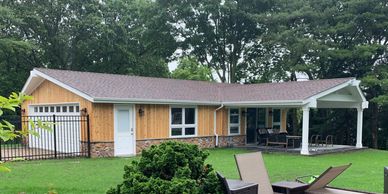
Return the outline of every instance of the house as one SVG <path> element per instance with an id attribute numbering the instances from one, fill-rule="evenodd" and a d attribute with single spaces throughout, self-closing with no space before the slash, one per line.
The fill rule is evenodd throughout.
<path id="1" fill-rule="evenodd" d="M 72 115 L 89 114 L 90 120 L 90 136 L 92 155 L 107 155 L 111 156 L 132 155 L 151 145 L 167 140 L 177 140 L 195 143 L 205 148 L 219 146 L 225 146 L 229 143 L 240 145 L 255 143 L 256 139 L 256 127 L 268 127 L 277 128 L 283 131 L 287 131 L 286 120 L 287 111 L 291 108 L 303 108 L 303 129 L 301 154 L 309 154 L 308 140 L 309 136 L 309 109 L 314 108 L 350 108 L 357 109 L 357 142 L 356 147 L 362 148 L 362 128 L 363 110 L 369 105 L 359 87 L 360 81 L 353 78 L 342 78 L 310 81 L 256 84 L 245 85 L 145 77 L 96 73 L 34 68 L 21 92 L 34 96 L 33 100 L 25 102 L 22 107 L 25 115 L 68 114 Z M 247 113 L 252 116 L 249 121 L 254 123 L 255 127 L 247 127 Z"/>

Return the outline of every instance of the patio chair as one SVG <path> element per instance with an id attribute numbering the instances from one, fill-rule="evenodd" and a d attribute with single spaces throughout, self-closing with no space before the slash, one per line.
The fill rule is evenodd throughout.
<path id="1" fill-rule="evenodd" d="M 242 182 L 244 181 L 238 180 L 226 179 L 223 175 L 218 172 L 216 172 L 217 176 L 221 182 L 225 191 L 225 194 L 257 194 L 258 190 L 258 184 L 252 183 Z"/>
<path id="2" fill-rule="evenodd" d="M 331 135 L 327 135 L 325 139 L 322 138 L 324 137 L 320 135 L 316 135 L 316 139 L 315 141 L 318 147 L 320 145 L 328 147 L 326 146 L 331 145 L 333 148 L 333 136 Z"/>
<path id="3" fill-rule="evenodd" d="M 288 143 L 287 133 L 279 133 L 275 135 L 273 135 L 267 138 L 266 146 L 273 145 L 281 145 L 285 147 L 287 150 L 288 148 L 289 141 Z"/>
<path id="4" fill-rule="evenodd" d="M 263 144 L 267 143 L 266 142 L 266 140 L 269 136 L 269 134 L 267 130 L 268 129 L 263 128 L 258 128 L 257 131 L 257 135 L 258 133 L 257 139 L 258 145 Z"/>
<path id="5" fill-rule="evenodd" d="M 255 153 L 251 153 L 239 154 L 235 155 L 235 159 L 240 177 L 243 181 L 248 182 L 257 183 L 259 186 L 258 190 L 258 194 L 271 194 L 275 193 L 273 190 L 264 162 L 262 157 L 261 152 L 253 152 Z"/>
<path id="6" fill-rule="evenodd" d="M 309 145 L 310 143 L 310 146 L 318 145 L 317 144 L 316 140 L 317 136 L 318 135 L 312 135 L 310 138 Z"/>
<path id="7" fill-rule="evenodd" d="M 341 166 L 334 167 L 330 167 L 317 178 L 312 182 L 309 185 L 305 192 L 307 194 L 354 194 L 369 193 L 367 192 L 358 191 L 345 189 L 340 188 L 330 187 L 327 185 L 331 182 L 342 173 L 352 165 L 350 164 Z M 299 183 L 302 177 L 301 177 L 297 177 L 299 178 L 296 179 Z M 308 176 L 303 176 L 303 177 L 307 177 Z"/>
<path id="8" fill-rule="evenodd" d="M 318 146 L 322 145 L 323 147 L 325 144 L 326 148 L 329 144 L 330 145 L 333 147 L 333 135 L 327 135 L 325 139 L 323 139 L 323 136 L 319 135 L 312 135 L 310 138 L 310 146 Z"/>

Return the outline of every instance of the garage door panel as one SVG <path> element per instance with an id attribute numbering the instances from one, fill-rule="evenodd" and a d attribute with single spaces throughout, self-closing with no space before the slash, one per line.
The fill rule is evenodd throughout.
<path id="1" fill-rule="evenodd" d="M 57 152 L 68 153 L 80 152 L 80 144 L 81 136 L 80 138 L 81 125 L 79 115 L 80 117 L 80 112 L 79 105 L 75 104 L 58 104 L 54 105 L 35 105 L 30 108 L 31 112 L 28 114 L 36 121 L 39 119 L 45 122 L 54 122 L 54 114 L 55 116 L 55 126 L 52 128 L 56 131 L 47 131 L 43 129 L 37 128 L 33 129 L 39 136 L 29 135 L 29 147 L 50 150 L 54 151 L 56 148 Z"/>

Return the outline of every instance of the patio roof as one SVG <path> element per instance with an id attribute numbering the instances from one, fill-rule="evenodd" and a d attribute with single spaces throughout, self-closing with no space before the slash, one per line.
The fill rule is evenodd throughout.
<path id="1" fill-rule="evenodd" d="M 365 98 L 358 87 L 360 82 L 353 78 L 347 78 L 327 79 L 308 81 L 255 84 L 229 84 L 212 82 L 171 79 L 109 74 L 36 68 L 34 68 L 22 91 L 27 94 L 31 94 L 44 80 L 48 80 L 72 92 L 93 102 L 100 103 L 152 103 L 175 104 L 209 104 L 231 106 L 278 106 L 299 107 L 307 104 L 311 107 L 341 107 L 346 108 L 353 107 L 355 103 L 366 102 Z"/>

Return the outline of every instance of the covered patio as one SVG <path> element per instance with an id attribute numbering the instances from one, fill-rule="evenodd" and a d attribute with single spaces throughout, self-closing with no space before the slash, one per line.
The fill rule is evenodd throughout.
<path id="1" fill-rule="evenodd" d="M 357 150 L 363 148 L 362 142 L 363 120 L 363 109 L 368 108 L 368 104 L 360 88 L 360 81 L 353 78 L 347 78 L 348 80 L 342 83 L 320 90 L 320 88 L 306 88 L 302 89 L 298 88 L 293 91 L 279 91 L 282 92 L 289 92 L 286 94 L 282 93 L 284 100 L 272 101 L 260 101 L 249 103 L 225 103 L 225 106 L 235 107 L 237 106 L 245 109 L 245 113 L 247 118 L 247 124 L 246 137 L 247 135 L 246 147 L 255 148 L 265 151 L 285 151 L 293 153 L 299 153 L 303 155 L 311 155 L 327 153 L 339 152 Z M 357 109 L 357 135 L 355 145 L 336 145 L 322 146 L 311 144 L 311 136 L 316 134 L 310 134 L 310 109 Z M 287 127 L 284 120 L 284 114 L 287 114 L 287 110 L 293 108 L 301 109 L 303 113 L 301 134 L 296 136 L 286 136 L 294 141 L 298 140 L 302 146 L 295 146 L 289 147 L 281 145 L 267 146 L 269 145 L 257 145 L 256 142 L 252 142 L 252 132 L 256 137 L 258 132 L 249 129 L 251 128 L 258 130 L 265 127 L 273 129 L 277 128 L 282 132 L 287 133 Z M 250 127 L 250 118 L 253 111 L 256 115 L 256 126 Z M 280 119 L 274 120 L 275 115 L 281 114 Z M 260 113 L 260 109 L 269 110 L 264 113 Z M 260 119 L 260 114 L 265 115 L 265 119 Z M 310 90 L 315 90 L 313 95 Z M 271 120 L 271 124 L 268 125 L 269 120 Z M 275 113 L 275 109 L 280 111 Z M 303 92 L 307 94 L 298 94 Z"/>
<path id="2" fill-rule="evenodd" d="M 359 149 L 363 147 L 362 143 L 363 119 L 363 110 L 368 107 L 368 103 L 365 98 L 359 86 L 360 82 L 359 80 L 351 80 L 350 82 L 342 85 L 337 86 L 319 94 L 314 96 L 310 97 L 302 107 L 303 113 L 302 138 L 302 144 L 300 152 L 303 155 L 310 155 L 310 152 L 313 151 L 309 146 L 309 131 L 310 109 L 315 108 L 337 108 L 357 109 L 357 136 L 355 148 Z"/>

